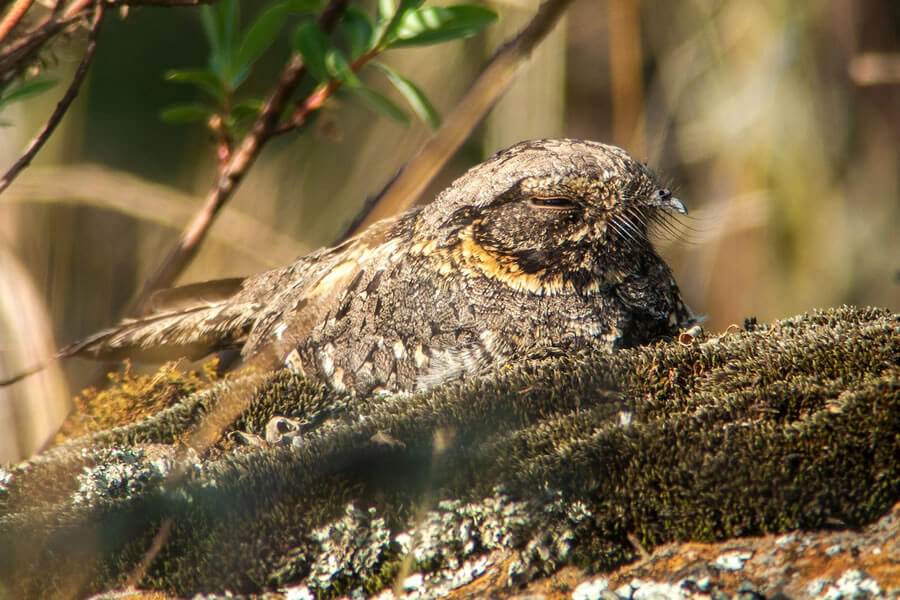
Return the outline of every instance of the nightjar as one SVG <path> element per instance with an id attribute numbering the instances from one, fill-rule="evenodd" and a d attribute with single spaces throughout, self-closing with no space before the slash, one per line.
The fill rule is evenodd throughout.
<path id="1" fill-rule="evenodd" d="M 193 358 L 238 347 L 244 360 L 265 355 L 337 390 L 365 394 L 377 391 L 417 390 L 498 366 L 514 358 L 547 352 L 568 352 L 591 347 L 610 352 L 672 334 L 692 320 L 671 273 L 648 240 L 648 226 L 667 223 L 673 212 L 686 213 L 683 203 L 657 182 L 648 168 L 617 147 L 589 141 L 548 139 L 520 143 L 500 152 L 462 175 L 430 204 L 379 222 L 338 246 L 317 250 L 288 266 L 249 277 L 195 284 L 158 293 L 156 313 L 126 321 L 61 350 L 60 355 L 113 359 L 159 360 L 185 356 Z"/>

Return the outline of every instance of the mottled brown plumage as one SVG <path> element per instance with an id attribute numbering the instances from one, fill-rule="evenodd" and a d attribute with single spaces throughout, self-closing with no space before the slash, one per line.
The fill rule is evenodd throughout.
<path id="1" fill-rule="evenodd" d="M 159 359 L 180 356 L 195 357 L 238 346 L 244 359 L 267 355 L 335 388 L 359 393 L 420 389 L 531 354 L 594 347 L 609 351 L 672 334 L 691 319 L 670 271 L 647 240 L 647 227 L 685 209 L 679 200 L 660 187 L 649 170 L 619 148 L 588 141 L 550 139 L 520 143 L 497 154 L 460 177 L 432 203 L 375 224 L 360 235 L 332 248 L 320 249 L 285 267 L 243 279 L 199 284 L 162 293 L 155 314 L 126 322 L 64 349 L 61 354 L 109 358 Z"/>

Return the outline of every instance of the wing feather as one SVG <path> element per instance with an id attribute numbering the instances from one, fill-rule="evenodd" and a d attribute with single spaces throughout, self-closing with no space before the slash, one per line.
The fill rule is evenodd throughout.
<path id="1" fill-rule="evenodd" d="M 322 251 L 309 263 L 296 263 L 291 268 L 301 268 L 305 272 L 293 274 L 293 284 L 280 290 L 277 296 L 266 305 L 243 350 L 245 358 L 253 356 L 264 350 L 270 357 L 270 362 L 281 363 L 290 351 L 302 343 L 316 326 L 323 322 L 328 314 L 336 312 L 339 304 L 355 282 L 359 282 L 366 270 L 374 271 L 379 263 L 388 259 L 399 248 L 399 240 L 390 240 L 389 232 L 397 219 L 390 219 L 379 222 L 340 246 Z"/>

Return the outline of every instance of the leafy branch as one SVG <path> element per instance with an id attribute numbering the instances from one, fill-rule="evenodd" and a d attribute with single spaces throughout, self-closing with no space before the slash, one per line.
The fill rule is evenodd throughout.
<path id="1" fill-rule="evenodd" d="M 80 28 L 87 28 L 88 44 L 69 86 L 44 126 L 18 159 L 0 179 L 0 192 L 5 190 L 41 149 L 60 122 L 77 95 L 94 56 L 104 13 L 111 7 L 126 8 L 130 6 L 152 5 L 159 6 L 187 6 L 207 3 L 214 0 L 73 0 L 67 4 L 64 0 L 51 0 L 48 10 L 43 1 L 36 4 L 31 0 L 15 0 L 0 20 L 0 108 L 36 95 L 52 87 L 55 82 L 45 78 L 27 78 L 25 74 L 36 69 L 42 51 L 58 36 Z M 35 18 L 26 19 L 27 14 Z"/>
<path id="2" fill-rule="evenodd" d="M 470 37 L 497 19 L 495 12 L 479 6 L 421 7 L 422 0 L 402 0 L 398 7 L 391 1 L 380 2 L 375 22 L 358 6 L 348 5 L 337 27 L 338 42 L 332 42 L 329 33 L 307 15 L 320 3 L 315 0 L 290 0 L 275 3 L 262 11 L 245 31 L 239 31 L 238 1 L 222 0 L 216 7 L 203 7 L 202 18 L 203 28 L 210 47 L 209 66 L 204 69 L 181 69 L 170 71 L 165 76 L 171 81 L 193 84 L 208 100 L 203 103 L 174 106 L 164 111 L 161 118 L 170 122 L 205 121 L 217 141 L 220 160 L 227 160 L 237 137 L 246 133 L 248 122 L 262 110 L 263 100 L 258 98 L 238 99 L 240 87 L 246 81 L 254 63 L 266 53 L 293 13 L 304 17 L 292 30 L 292 49 L 302 57 L 305 70 L 319 84 L 309 95 L 297 102 L 290 116 L 286 116 L 273 131 L 278 135 L 303 126 L 309 116 L 342 87 L 357 95 L 370 107 L 402 123 L 410 121 L 406 112 L 360 79 L 358 73 L 367 63 L 375 66 L 399 92 L 415 114 L 434 130 L 440 125 L 440 119 L 433 105 L 416 85 L 386 65 L 371 60 L 388 49 L 426 45 Z"/>
<path id="3" fill-rule="evenodd" d="M 104 15 L 104 8 L 102 0 L 97 3 L 89 33 L 87 49 L 63 97 L 59 102 L 45 125 L 32 141 L 21 156 L 0 179 L 0 192 L 7 188 L 15 178 L 31 161 L 37 153 L 44 145 L 60 122 L 77 95 L 96 51 L 100 28 Z M 17 90 L 5 94 L 0 101 L 0 105 L 6 102 L 36 94 L 48 87 L 47 82 L 39 82 L 23 83 Z"/>
<path id="4" fill-rule="evenodd" d="M 202 207 L 185 229 L 178 243 L 145 281 L 129 312 L 143 313 L 154 290 L 170 286 L 194 256 L 217 215 L 271 137 L 304 127 L 310 114 L 318 110 L 342 86 L 360 96 L 369 106 L 405 122 L 405 112 L 360 79 L 357 72 L 374 58 L 390 48 L 430 44 L 473 35 L 497 19 L 495 12 L 476 6 L 422 7 L 423 0 L 380 0 L 374 23 L 360 8 L 348 6 L 347 0 L 330 0 L 316 20 L 304 19 L 295 27 L 292 37 L 293 51 L 268 99 L 238 99 L 238 93 L 254 62 L 267 51 L 292 12 L 303 15 L 320 3 L 316 0 L 286 0 L 266 8 L 246 31 L 240 31 L 236 0 L 223 0 L 215 7 L 203 7 L 204 30 L 212 51 L 207 69 L 171 71 L 168 78 L 194 84 L 215 102 L 191 107 L 173 107 L 163 114 L 171 120 L 205 119 L 217 142 L 218 173 Z M 381 69 L 418 115 L 435 127 L 439 121 L 431 104 L 415 85 L 383 65 Z M 289 105 L 297 86 L 308 72 L 318 83 L 311 93 Z M 329 36 L 339 25 L 344 44 L 334 43 Z M 240 121 L 255 114 L 252 125 L 245 130 Z"/>

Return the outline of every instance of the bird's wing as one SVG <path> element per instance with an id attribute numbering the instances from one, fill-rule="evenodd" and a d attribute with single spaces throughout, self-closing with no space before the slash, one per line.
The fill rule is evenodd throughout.
<path id="1" fill-rule="evenodd" d="M 315 326 L 323 322 L 329 313 L 333 313 L 339 304 L 363 278 L 369 279 L 376 270 L 393 261 L 400 255 L 403 238 L 396 235 L 397 218 L 380 221 L 337 247 L 322 250 L 293 265 L 292 272 L 279 275 L 281 280 L 271 301 L 267 303 L 249 337 L 242 353 L 246 359 L 264 352 L 270 358 L 269 362 L 281 363 L 290 351 L 302 343 Z"/>
<path id="2" fill-rule="evenodd" d="M 243 279 L 227 279 L 187 285 L 158 292 L 151 299 L 151 315 L 124 320 L 119 324 L 59 350 L 58 358 L 77 356 L 103 360 L 129 358 L 140 361 L 156 362 L 186 357 L 194 359 L 228 348 L 241 347 L 245 358 L 258 354 L 265 347 L 278 363 L 319 323 L 346 291 L 349 284 L 361 275 L 366 266 L 388 258 L 398 245 L 387 239 L 396 219 L 378 222 L 361 234 L 335 247 L 321 249 L 301 258 L 291 265 Z"/>
<path id="3" fill-rule="evenodd" d="M 220 350 L 242 345 L 254 321 L 249 317 L 259 310 L 259 306 L 236 304 L 227 300 L 211 302 L 199 302 L 187 307 L 154 313 L 144 317 L 124 320 L 114 327 L 100 331 L 59 351 L 58 358 L 77 356 L 102 360 L 118 360 L 129 358 L 139 361 L 157 362 L 185 357 L 196 359 Z"/>

